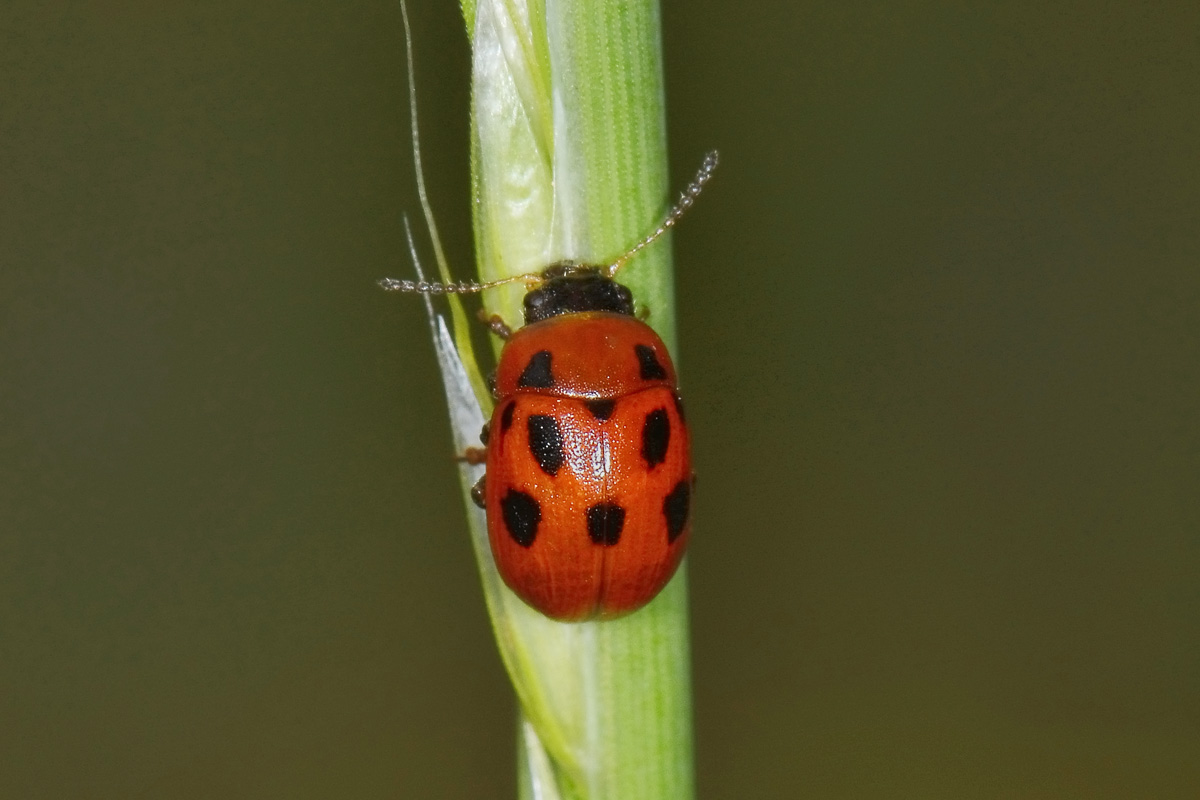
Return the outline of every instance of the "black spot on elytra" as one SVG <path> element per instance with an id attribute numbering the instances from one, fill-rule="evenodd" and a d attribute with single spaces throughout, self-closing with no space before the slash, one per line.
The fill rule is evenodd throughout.
<path id="1" fill-rule="evenodd" d="M 665 408 L 659 408 L 647 414 L 643 428 L 641 453 L 649 468 L 653 468 L 665 460 L 669 444 L 671 431 L 669 418 Z"/>
<path id="2" fill-rule="evenodd" d="M 661 380 L 667 377 L 666 371 L 657 358 L 654 348 L 639 344 L 634 347 L 639 362 L 640 376 L 643 380 Z"/>
<path id="3" fill-rule="evenodd" d="M 528 548 L 534 543 L 541 518 L 540 504 L 529 494 L 510 488 L 500 502 L 504 523 L 512 539 L 521 547 Z"/>
<path id="4" fill-rule="evenodd" d="M 551 369 L 552 353 L 547 350 L 542 350 L 533 355 L 519 377 L 518 382 L 518 387 L 525 388 L 550 388 L 555 384 Z"/>
<path id="5" fill-rule="evenodd" d="M 528 417 L 527 424 L 530 449 L 540 468 L 546 473 L 552 476 L 557 474 L 565 459 L 562 435 L 556 420 L 552 416 L 535 414 Z"/>
<path id="6" fill-rule="evenodd" d="M 609 399 L 603 399 L 601 400 L 589 400 L 584 403 L 595 419 L 602 421 L 606 420 L 611 416 L 617 401 Z"/>
<path id="7" fill-rule="evenodd" d="M 516 401 L 510 401 L 502 412 L 500 421 L 501 435 L 506 434 L 512 424 Z"/>
<path id="8" fill-rule="evenodd" d="M 673 397 L 676 410 L 680 418 L 681 422 L 686 422 L 686 417 L 682 401 L 677 393 Z"/>
<path id="9" fill-rule="evenodd" d="M 663 504 L 663 512 L 666 519 L 668 535 L 668 543 L 672 543 L 685 529 L 689 517 L 691 486 L 687 479 L 680 481 L 665 498 Z"/>
<path id="10" fill-rule="evenodd" d="M 587 522 L 589 537 L 594 544 L 605 546 L 615 546 L 619 541 L 625 520 L 626 512 L 620 505 L 613 503 L 602 503 L 591 506 L 587 511 Z"/>

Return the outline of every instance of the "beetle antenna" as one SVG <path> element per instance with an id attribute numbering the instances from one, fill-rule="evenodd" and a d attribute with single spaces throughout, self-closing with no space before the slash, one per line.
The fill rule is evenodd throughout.
<path id="1" fill-rule="evenodd" d="M 679 199 L 656 229 L 604 269 L 610 279 L 637 254 L 665 234 L 693 204 L 695 200 L 711 177 L 718 163 L 718 153 L 714 149 L 706 155 L 698 172 L 682 193 Z"/>
<path id="2" fill-rule="evenodd" d="M 489 282 L 480 282 L 468 280 L 440 283 L 434 282 L 405 280 L 386 277 L 380 279 L 376 282 L 383 290 L 425 294 L 430 295 L 459 294 L 477 293 L 506 284 L 521 281 L 531 285 L 542 280 L 540 275 L 531 273 Z"/>

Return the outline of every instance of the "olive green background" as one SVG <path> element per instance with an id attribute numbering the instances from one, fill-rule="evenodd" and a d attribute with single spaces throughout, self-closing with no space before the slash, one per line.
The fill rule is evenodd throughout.
<path id="1" fill-rule="evenodd" d="M 1196 798 L 1200 790 L 1200 55 L 1196 4 L 734 3 L 668 3 L 663 13 L 674 183 L 682 186 L 707 148 L 720 147 L 724 165 L 676 236 L 681 363 L 700 476 L 691 559 L 699 794 L 704 798 Z M 513 702 L 489 634 L 464 528 L 441 391 L 419 301 L 377 291 L 375 277 L 409 273 L 400 214 L 418 212 L 408 149 L 399 11 L 396 2 L 9 4 L 0 19 L 0 798 L 472 798 L 513 796 Z M 427 175 L 450 257 L 461 272 L 471 265 L 467 147 L 469 54 L 456 3 L 425 0 L 413 8 Z"/>

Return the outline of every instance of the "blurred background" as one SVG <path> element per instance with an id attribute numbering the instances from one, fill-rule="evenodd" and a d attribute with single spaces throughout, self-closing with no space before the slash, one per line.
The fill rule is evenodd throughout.
<path id="1" fill-rule="evenodd" d="M 668 3 L 663 12 L 673 186 L 682 186 L 709 147 L 721 148 L 722 170 L 675 235 L 682 371 L 701 479 L 691 554 L 698 787 L 705 798 L 1193 798 L 1200 795 L 1200 47 L 1200 7 L 1190 3 L 965 4 L 948 2 L 708 4 Z M 400 214 L 417 212 L 407 129 L 399 6 L 393 1 L 176 4 L 119 1 L 82 7 L 24 3 L 5 9 L 0 43 L 0 798 L 500 798 L 514 796 L 514 702 L 492 643 L 465 531 L 439 381 L 419 301 L 377 291 L 375 277 L 409 273 Z M 429 189 L 453 265 L 469 270 L 468 45 L 456 3 L 424 1 L 411 7 Z"/>

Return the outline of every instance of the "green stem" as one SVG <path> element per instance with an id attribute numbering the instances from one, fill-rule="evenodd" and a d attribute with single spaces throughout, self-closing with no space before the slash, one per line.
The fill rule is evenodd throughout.
<path id="1" fill-rule="evenodd" d="M 474 48 L 473 174 L 478 268 L 483 281 L 535 272 L 562 258 L 603 264 L 620 255 L 657 225 L 668 206 L 659 10 L 654 0 L 534 0 L 523 6 L 511 0 L 467 0 L 462 7 Z M 687 800 L 693 796 L 690 676 L 685 567 L 647 608 L 614 622 L 554 623 L 524 606 L 498 580 L 475 514 L 477 552 L 499 647 L 521 704 L 521 797 L 585 798 L 589 800 Z M 669 244 L 661 240 L 633 259 L 620 278 L 652 312 L 650 321 L 674 352 L 675 334 Z M 489 311 L 517 324 L 523 287 L 519 283 L 490 291 L 484 299 Z"/>

